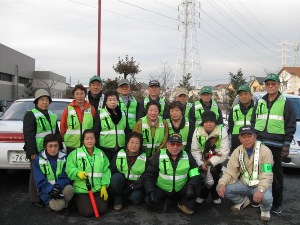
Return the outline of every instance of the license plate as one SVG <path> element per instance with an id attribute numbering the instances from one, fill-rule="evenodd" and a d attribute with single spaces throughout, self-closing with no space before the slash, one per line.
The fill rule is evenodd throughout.
<path id="1" fill-rule="evenodd" d="M 20 151 L 12 150 L 13 151 L 9 151 L 9 162 L 12 163 L 29 163 L 29 159 L 26 158 L 26 155 L 24 151 Z"/>

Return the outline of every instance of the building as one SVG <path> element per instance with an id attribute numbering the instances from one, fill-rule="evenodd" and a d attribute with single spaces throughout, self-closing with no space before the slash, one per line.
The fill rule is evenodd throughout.
<path id="1" fill-rule="evenodd" d="M 281 91 L 284 93 L 298 95 L 300 95 L 300 67 L 283 67 L 278 74 L 280 78 L 281 84 Z"/>
<path id="2" fill-rule="evenodd" d="M 24 86 L 32 82 L 33 90 L 43 88 L 49 91 L 52 97 L 62 98 L 65 94 L 66 90 L 66 78 L 62 76 L 49 71 L 35 71 L 35 59 L 22 53 L 8 47 L 0 43 L 0 100 L 13 101 L 16 99 L 29 97 L 25 92 L 28 89 Z"/>
<path id="3" fill-rule="evenodd" d="M 255 92 L 261 92 L 265 91 L 265 88 L 264 83 L 265 77 L 258 77 L 254 76 L 251 78 L 253 78 L 249 85 L 252 93 Z"/>

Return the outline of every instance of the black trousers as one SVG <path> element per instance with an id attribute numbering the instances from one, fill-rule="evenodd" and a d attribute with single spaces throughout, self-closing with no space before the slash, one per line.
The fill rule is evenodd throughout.
<path id="1" fill-rule="evenodd" d="M 283 196 L 283 172 L 282 165 L 281 148 L 279 148 L 271 146 L 267 146 L 271 151 L 273 155 L 274 164 L 273 167 L 273 179 L 272 188 L 273 202 L 273 207 L 282 206 Z"/>

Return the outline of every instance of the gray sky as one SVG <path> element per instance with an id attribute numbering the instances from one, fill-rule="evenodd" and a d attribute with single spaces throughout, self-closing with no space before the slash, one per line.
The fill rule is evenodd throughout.
<path id="1" fill-rule="evenodd" d="M 285 40 L 290 42 L 287 61 L 287 66 L 293 66 L 293 56 L 292 45 L 294 41 L 300 41 L 300 31 L 299 27 L 300 15 L 300 0 L 295 0 L 207 0 L 201 1 L 200 16 L 197 20 L 200 24 L 197 34 L 201 71 L 195 84 L 206 85 L 213 85 L 229 82 L 229 72 L 235 73 L 241 68 L 245 77 L 256 76 L 265 76 L 266 72 L 278 72 L 281 67 L 281 42 Z M 52 71 L 68 78 L 72 76 L 72 82 L 87 83 L 90 77 L 97 73 L 97 0 L 0 0 L 0 43 L 28 55 L 36 60 L 36 70 L 43 70 Z M 111 67 L 118 62 L 118 57 L 125 58 L 126 53 L 139 63 L 142 71 L 137 77 L 140 82 L 148 82 L 150 74 L 161 70 L 162 63 L 167 62 L 175 74 L 177 57 L 179 48 L 180 33 L 177 28 L 179 23 L 177 7 L 183 1 L 175 0 L 102 0 L 101 75 L 102 79 L 119 77 Z"/>

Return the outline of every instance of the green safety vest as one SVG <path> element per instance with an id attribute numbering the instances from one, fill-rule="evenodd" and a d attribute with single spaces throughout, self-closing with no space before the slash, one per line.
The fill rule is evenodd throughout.
<path id="1" fill-rule="evenodd" d="M 185 108 L 185 115 L 183 115 L 187 118 L 189 115 L 190 110 L 193 105 L 193 103 L 187 102 Z"/>
<path id="2" fill-rule="evenodd" d="M 197 129 L 197 135 L 196 135 L 198 142 L 200 151 L 203 152 L 205 147 L 205 142 L 206 144 L 207 137 L 202 135 L 199 135 L 200 133 L 201 126 L 198 126 Z M 220 147 L 220 145 L 222 137 L 222 130 L 223 126 L 221 123 L 219 126 L 218 124 L 219 136 L 218 134 L 219 138 L 218 140 L 215 144 L 217 149 L 218 148 Z"/>
<path id="3" fill-rule="evenodd" d="M 134 181 L 138 180 L 143 173 L 144 173 L 146 165 L 146 155 L 147 154 L 143 153 L 136 158 L 136 160 L 130 169 L 129 169 L 127 161 L 126 153 L 125 153 L 124 149 L 122 149 L 117 153 L 116 164 L 117 168 L 120 173 L 124 174 L 127 180 L 131 180 Z"/>
<path id="4" fill-rule="evenodd" d="M 187 153 L 184 151 L 182 151 L 182 155 L 179 160 L 176 169 L 174 170 L 172 165 L 171 160 L 167 154 L 167 149 L 161 149 L 160 153 L 159 162 L 159 175 L 157 179 L 156 185 L 163 190 L 169 192 L 175 191 L 176 192 L 180 191 L 186 183 L 188 179 L 188 176 L 191 177 L 198 175 L 199 175 L 199 171 L 197 167 L 191 170 L 190 169 L 189 159 Z"/>
<path id="5" fill-rule="evenodd" d="M 182 137 L 182 140 L 183 148 L 181 149 L 185 150 L 185 146 L 186 148 L 189 132 L 189 122 L 188 118 L 185 118 L 185 125 L 182 129 L 181 128 L 179 133 Z M 172 127 L 171 121 L 170 120 L 172 119 L 166 119 L 166 120 L 168 124 L 169 131 L 169 135 L 175 133 Z"/>
<path id="6" fill-rule="evenodd" d="M 142 122 L 142 128 L 141 133 L 143 137 L 143 144 L 145 149 L 144 150 L 147 156 L 151 156 L 154 154 L 161 143 L 163 141 L 165 133 L 164 129 L 164 125 L 163 121 L 161 117 L 157 117 L 159 118 L 159 128 L 156 128 L 155 131 L 154 137 L 152 137 L 151 130 L 151 129 L 148 124 L 147 116 L 141 118 Z"/>
<path id="7" fill-rule="evenodd" d="M 69 106 L 67 107 L 68 111 L 68 115 L 67 119 L 68 129 L 67 129 L 65 134 L 64 135 L 64 142 L 67 147 L 77 148 L 80 147 L 81 141 L 81 137 L 84 130 L 93 128 L 93 124 L 92 107 L 90 106 L 86 109 L 84 111 L 83 119 L 82 123 L 80 123 L 74 107 L 73 106 Z"/>
<path id="8" fill-rule="evenodd" d="M 163 116 L 165 107 L 165 99 L 163 98 L 159 98 L 159 103 L 161 107 L 161 110 L 159 115 L 162 116 Z M 147 104 L 150 100 L 148 97 L 144 99 L 144 107 L 146 110 L 146 106 Z"/>
<path id="9" fill-rule="evenodd" d="M 92 191 L 93 193 L 99 191 L 102 185 L 102 179 L 104 179 L 103 174 L 103 168 L 108 165 L 104 165 L 104 157 L 105 157 L 104 153 L 100 150 L 100 153 L 95 155 L 90 156 L 88 152 L 85 147 L 84 145 L 83 147 L 75 149 L 77 168 L 80 171 L 84 171 L 88 174 L 88 178 L 92 187 Z M 86 180 L 80 179 L 76 179 L 73 181 L 73 185 L 75 193 L 86 193 L 88 192 L 86 184 Z"/>
<path id="10" fill-rule="evenodd" d="M 196 101 L 195 104 L 195 114 L 196 124 L 194 125 L 198 126 L 202 121 L 202 115 L 205 110 L 203 107 L 203 106 L 200 101 Z M 214 112 L 216 115 L 216 116 L 217 121 L 220 115 L 219 114 L 219 110 L 218 106 L 216 102 L 212 100 L 212 102 L 211 106 L 210 111 Z"/>
<path id="11" fill-rule="evenodd" d="M 232 134 L 239 134 L 239 131 L 240 127 L 247 125 L 251 125 L 250 121 L 251 119 L 253 108 L 254 107 L 249 108 L 249 109 L 246 115 L 243 114 L 240 108 L 240 104 L 236 104 L 233 108 L 233 122 L 234 124 Z"/>
<path id="12" fill-rule="evenodd" d="M 133 96 L 132 99 L 130 102 L 129 106 L 127 107 L 124 102 L 122 98 L 120 98 L 119 103 L 119 105 L 121 109 L 125 114 L 126 118 L 126 122 L 128 122 L 129 128 L 132 129 L 136 123 L 137 113 L 137 102 L 135 98 Z"/>
<path id="13" fill-rule="evenodd" d="M 44 147 L 44 138 L 47 134 L 51 134 L 55 133 L 56 129 L 57 120 L 58 116 L 51 111 L 49 109 L 48 112 L 50 119 L 50 123 L 42 112 L 36 109 L 31 109 L 33 110 L 29 110 L 34 114 L 35 117 L 37 126 L 36 127 L 36 134 L 35 139 L 36 137 L 36 143 L 38 152 L 40 152 Z"/>
<path id="14" fill-rule="evenodd" d="M 39 157 L 39 164 L 41 172 L 42 172 L 50 184 L 54 185 L 58 179 L 58 177 L 62 174 L 64 165 L 65 165 L 66 161 L 66 154 L 62 152 L 60 152 L 58 153 L 57 164 L 55 174 L 54 172 L 45 153 L 45 150 L 43 150 L 42 152 L 41 150 L 41 155 Z"/>
<path id="15" fill-rule="evenodd" d="M 113 122 L 109 114 L 104 107 L 103 109 L 99 109 L 100 121 L 101 129 L 99 139 L 100 146 L 105 148 L 109 148 L 124 147 L 125 145 L 125 133 L 124 131 L 126 127 L 126 120 L 124 115 L 122 112 L 122 117 L 118 124 L 116 126 Z"/>
<path id="16" fill-rule="evenodd" d="M 284 135 L 285 134 L 284 123 L 284 109 L 286 101 L 286 97 L 282 95 L 280 95 L 276 101 L 275 101 L 270 109 L 268 109 L 267 104 L 265 100 L 261 98 L 258 100 L 256 112 L 256 116 L 255 129 L 259 131 L 263 131 L 266 127 L 268 133 L 280 134 Z"/>

